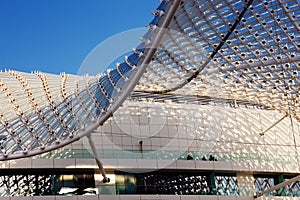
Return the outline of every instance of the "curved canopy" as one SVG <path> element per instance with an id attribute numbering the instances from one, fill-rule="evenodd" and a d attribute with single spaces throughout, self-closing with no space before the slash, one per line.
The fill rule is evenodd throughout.
<path id="1" fill-rule="evenodd" d="M 258 0 L 248 1 L 223 1 L 219 0 L 209 1 L 185 1 L 178 11 L 169 31 L 156 54 L 155 59 L 145 73 L 136 89 L 138 91 L 156 93 L 170 93 L 180 95 L 203 96 L 215 98 L 231 99 L 237 101 L 244 101 L 263 105 L 292 115 L 299 120 L 300 116 L 299 104 L 300 64 L 300 2 L 296 0 L 280 0 L 262 1 Z"/>
<path id="2" fill-rule="evenodd" d="M 164 34 L 164 29 L 168 28 L 172 19 L 180 4 L 180 0 L 169 1 L 163 0 L 157 10 L 160 14 L 154 18 L 150 25 L 156 26 L 161 28 L 153 29 L 143 37 L 143 41 L 128 57 L 124 57 L 124 62 L 116 65 L 115 69 L 107 70 L 104 74 L 100 74 L 96 76 L 83 76 L 83 77 L 65 74 L 54 75 L 37 72 L 31 74 L 12 71 L 6 71 L 0 73 L 0 116 L 0 160 L 5 160 L 26 157 L 39 154 L 59 148 L 78 140 L 82 137 L 88 135 L 105 122 L 119 107 L 131 92 L 149 64 Z"/>
<path id="3" fill-rule="evenodd" d="M 229 99 L 260 104 L 279 111 L 290 114 L 299 119 L 299 60 L 300 37 L 299 33 L 300 21 L 300 4 L 298 0 L 274 0 L 270 1 L 250 0 L 236 0 L 232 1 L 224 0 L 162 0 L 158 8 L 153 11 L 154 18 L 148 26 L 148 31 L 143 37 L 140 45 L 114 69 L 108 70 L 103 74 L 93 77 L 86 76 L 82 77 L 64 74 L 54 75 L 37 72 L 31 74 L 9 71 L 0 74 L 0 135 L 0 160 L 19 158 L 38 154 L 58 148 L 73 142 L 90 133 L 100 125 L 116 111 L 132 90 L 149 93 L 200 96 Z"/>

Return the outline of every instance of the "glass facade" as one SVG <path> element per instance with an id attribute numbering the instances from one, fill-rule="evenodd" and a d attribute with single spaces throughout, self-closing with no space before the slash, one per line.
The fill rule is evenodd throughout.
<path id="1" fill-rule="evenodd" d="M 22 169 L 20 170 L 2 170 L 0 177 L 0 197 L 9 196 L 38 196 L 61 195 L 82 195 L 86 193 L 96 194 L 94 174 L 94 170 L 86 170 L 88 169 L 76 170 L 54 169 L 44 170 L 38 169 L 30 171 Z"/>
<path id="2" fill-rule="evenodd" d="M 130 194 L 143 195 L 203 195 L 240 196 L 243 188 L 239 186 L 237 179 L 237 174 L 229 173 L 224 173 L 213 171 L 183 171 L 179 173 L 175 171 L 165 170 L 143 173 L 131 173 L 118 171 L 110 172 L 108 176 L 112 178 L 112 183 L 108 184 L 101 183 L 99 175 L 94 169 L 39 169 L 35 170 L 30 173 L 27 170 L 21 169 L 19 170 L 2 170 L 0 177 L 0 197 L 17 196 L 41 196 L 64 195 L 94 195 L 98 194 L 111 195 L 126 195 Z M 254 174 L 254 190 L 258 193 L 267 189 L 294 176 L 274 173 L 272 174 Z M 267 196 L 285 196 L 300 197 L 300 180 L 285 187 L 268 194 Z"/>

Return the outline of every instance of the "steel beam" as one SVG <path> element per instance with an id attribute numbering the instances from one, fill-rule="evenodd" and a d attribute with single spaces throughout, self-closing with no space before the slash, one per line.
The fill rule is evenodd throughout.
<path id="1" fill-rule="evenodd" d="M 152 58 L 156 51 L 164 36 L 166 31 L 169 27 L 176 12 L 180 6 L 181 0 L 173 0 L 173 4 L 168 12 L 164 21 L 161 27 L 160 26 L 158 32 L 154 37 L 153 41 L 149 47 L 149 51 L 146 55 L 144 60 L 136 69 L 136 73 L 133 73 L 131 77 L 133 79 L 129 79 L 126 85 L 124 85 L 124 91 L 121 91 L 116 95 L 115 100 L 110 106 L 109 110 L 101 115 L 97 120 L 88 122 L 78 133 L 58 143 L 53 144 L 46 147 L 42 149 L 37 149 L 30 151 L 25 154 L 21 153 L 13 154 L 5 155 L 7 156 L 0 155 L 0 160 L 8 160 L 21 158 L 28 157 L 36 155 L 54 150 L 72 143 L 80 139 L 81 138 L 90 134 L 112 116 L 114 112 L 118 109 L 127 98 L 133 90 L 145 71 L 147 67 L 152 60 Z"/>
<path id="2" fill-rule="evenodd" d="M 266 190 L 261 192 L 255 196 L 253 197 L 256 198 L 263 196 L 265 194 L 267 194 L 275 190 L 277 190 L 288 185 L 292 183 L 300 180 L 300 175 L 299 175 L 295 177 L 286 181 L 276 185 Z"/>
<path id="3" fill-rule="evenodd" d="M 288 116 L 288 112 L 287 114 L 278 120 L 268 128 L 262 132 L 258 134 L 261 136 L 264 136 L 266 132 L 268 132 L 270 130 L 279 123 L 283 120 Z"/>
<path id="4" fill-rule="evenodd" d="M 87 136 L 89 143 L 89 144 L 91 148 L 95 159 L 101 174 L 102 174 L 103 178 L 103 182 L 105 183 L 110 182 L 110 180 L 106 175 L 106 173 L 103 166 L 102 161 L 101 163 L 100 158 L 95 146 L 95 145 L 91 137 L 91 134 L 88 134 Z"/>

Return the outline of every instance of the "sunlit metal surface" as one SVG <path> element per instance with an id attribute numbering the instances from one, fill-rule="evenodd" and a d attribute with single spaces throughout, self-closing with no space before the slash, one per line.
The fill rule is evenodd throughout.
<path id="1" fill-rule="evenodd" d="M 54 75 L 37 72 L 30 74 L 13 71 L 5 71 L 0 74 L 0 89 L 1 93 L 0 102 L 2 105 L 0 109 L 0 160 L 12 159 L 34 155 L 59 148 L 77 140 L 90 133 L 100 125 L 116 111 L 132 90 L 148 65 L 152 58 L 157 46 L 160 42 L 166 28 L 169 26 L 174 14 L 179 6 L 180 0 L 162 1 L 156 12 L 160 13 L 151 24 L 162 29 L 152 29 L 151 34 L 144 35 L 143 40 L 136 50 L 134 50 L 131 55 L 124 57 L 124 62 L 116 65 L 116 69 L 109 69 L 104 73 L 94 77 L 84 76 L 82 77 L 64 74 L 58 75 Z"/>
<path id="2" fill-rule="evenodd" d="M 153 11 L 154 19 L 148 25 L 148 32 L 143 36 L 141 44 L 120 64 L 104 73 L 94 77 L 86 76 L 82 77 L 64 74 L 54 75 L 37 72 L 30 74 L 12 71 L 7 71 L 0 74 L 0 155 L 0 160 L 18 158 L 38 154 L 61 147 L 79 139 L 93 130 L 111 116 L 131 90 L 142 74 L 142 78 L 134 90 L 138 92 L 201 97 L 216 99 L 230 100 L 234 103 L 239 102 L 245 102 L 270 109 L 275 109 L 299 120 L 299 99 L 300 33 L 300 4 L 298 0 L 274 0 L 270 1 L 250 0 L 241 1 L 215 0 L 208 1 L 192 0 L 182 0 L 178 9 L 173 5 L 180 0 L 169 1 L 163 0 L 157 9 Z M 152 57 L 153 42 L 157 42 L 157 33 L 163 33 L 164 37 L 161 41 L 158 49 Z M 140 66 L 148 62 L 152 61 L 144 74 Z M 169 26 L 163 27 L 168 17 L 174 19 Z"/>
<path id="3" fill-rule="evenodd" d="M 286 1 L 279 0 L 263 1 L 258 0 L 250 1 L 191 1 L 185 1 L 172 24 L 172 29 L 167 38 L 161 45 L 161 50 L 156 54 L 156 58 L 136 89 L 138 91 L 157 93 L 170 92 L 174 94 L 179 94 L 221 98 L 249 102 L 259 104 L 290 114 L 299 120 L 299 102 L 300 32 L 300 2 L 296 0 Z M 178 85 L 185 86 L 180 89 Z M 175 37 L 180 34 L 180 38 Z"/>

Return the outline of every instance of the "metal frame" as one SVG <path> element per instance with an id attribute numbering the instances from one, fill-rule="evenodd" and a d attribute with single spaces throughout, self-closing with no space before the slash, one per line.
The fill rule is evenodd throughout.
<path id="1" fill-rule="evenodd" d="M 272 129 L 272 128 L 278 124 L 287 117 L 290 115 L 288 113 L 274 123 L 268 128 L 260 133 L 259 134 L 260 136 L 264 136 L 266 132 L 267 132 Z"/>
<path id="2" fill-rule="evenodd" d="M 293 117 L 300 121 L 300 100 L 299 95 L 300 79 L 299 70 L 300 62 L 299 25 L 300 19 L 299 15 L 300 9 L 299 1 L 282 1 L 278 0 L 270 1 L 222 1 L 218 0 L 208 1 L 186 0 L 176 15 L 176 19 L 172 25 L 172 29 L 178 32 L 179 37 L 183 37 L 184 43 L 176 42 L 176 36 L 169 36 L 161 50 L 157 52 L 149 70 L 145 73 L 135 91 L 161 94 L 168 91 L 170 95 L 189 95 L 201 97 L 232 99 L 239 101 L 246 101 L 256 104 L 262 104 L 271 109 L 275 109 L 284 114 L 288 112 Z M 215 55 L 202 71 L 198 73 L 206 62 L 209 55 Z M 194 54 L 201 58 L 196 65 L 193 64 Z M 195 44 L 205 52 L 195 50 Z M 183 50 L 189 48 L 188 53 Z M 238 22 L 235 29 L 235 22 Z M 193 38 L 197 42 L 192 42 Z M 222 91 L 213 93 L 212 91 Z"/>
<path id="3" fill-rule="evenodd" d="M 28 157 L 36 155 L 54 150 L 67 145 L 80 139 L 81 138 L 90 134 L 112 116 L 115 111 L 119 108 L 129 95 L 132 91 L 138 82 L 148 66 L 160 43 L 176 12 L 180 4 L 181 0 L 174 0 L 172 6 L 166 15 L 165 19 L 162 25 L 158 30 L 153 41 L 149 47 L 148 46 L 149 50 L 143 61 L 140 66 L 135 68 L 135 73 L 132 73 L 128 80 L 125 84 L 123 90 L 118 93 L 116 97 L 115 96 L 116 101 L 112 102 L 111 103 L 108 110 L 101 115 L 95 121 L 91 121 L 87 123 L 75 134 L 53 145 L 46 146 L 41 149 L 35 149 L 27 152 L 4 155 L 0 155 L 0 160 L 8 160 L 20 158 Z"/>
<path id="4" fill-rule="evenodd" d="M 292 183 L 300 180 L 300 175 L 297 176 L 282 183 L 276 185 L 258 194 L 254 196 L 254 198 L 258 198 L 275 190 L 277 190 L 283 187 Z"/>
<path id="5" fill-rule="evenodd" d="M 86 137 L 88 138 L 88 141 L 92 150 L 94 156 L 99 169 L 101 174 L 102 174 L 103 178 L 103 182 L 105 183 L 110 182 L 110 180 L 106 175 L 106 173 L 103 166 L 102 161 L 101 163 L 100 158 L 95 145 L 92 139 L 90 134 L 89 133 Z"/>
<path id="6" fill-rule="evenodd" d="M 133 89 L 147 93 L 162 93 L 173 88 L 179 89 L 167 95 L 202 97 L 214 99 L 232 100 L 237 103 L 246 101 L 250 105 L 260 105 L 264 108 L 277 110 L 284 114 L 289 113 L 290 117 L 300 121 L 300 99 L 299 95 L 300 81 L 300 52 L 299 34 L 300 10 L 299 1 L 244 1 L 202 0 L 168 1 L 164 0 L 167 5 L 166 13 L 162 10 L 155 11 L 156 18 L 148 26 L 149 30 L 142 40 L 143 52 L 139 52 L 139 48 L 134 50 L 139 58 L 137 63 L 130 63 L 124 68 L 115 67 L 124 80 L 123 90 L 114 89 L 114 95 L 107 93 L 107 82 L 99 81 L 100 77 L 77 77 L 79 81 L 74 83 L 76 92 L 69 94 L 66 88 L 71 85 L 65 74 L 61 74 L 62 82 L 55 85 L 60 79 L 51 75 L 46 75 L 38 72 L 27 79 L 38 78 L 33 84 L 39 83 L 43 90 L 31 91 L 26 81 L 15 72 L 6 72 L 0 75 L 0 89 L 4 97 L 1 99 L 3 104 L 9 102 L 0 112 L 0 125 L 2 132 L 0 143 L 0 160 L 7 160 L 35 155 L 53 150 L 71 143 L 89 134 L 108 119 L 115 112 L 128 96 Z M 63 112 L 68 111 L 76 125 L 70 128 L 69 124 L 64 121 L 64 117 L 56 107 L 62 106 L 68 107 Z M 79 114 L 69 108 L 70 101 L 68 98 L 73 95 L 78 106 L 82 108 Z M 198 73 L 204 65 L 211 54 L 213 58 L 206 66 L 203 72 Z M 97 88 L 103 96 L 95 95 L 89 86 Z M 43 140 L 39 138 L 42 133 L 40 126 L 44 127 L 47 133 Z M 90 104 L 101 109 L 90 111 L 86 104 Z M 48 109 L 54 121 L 47 122 L 44 116 L 49 116 Z M 39 95 L 45 99 L 46 103 L 39 101 L 41 105 L 37 106 Z M 169 30 L 175 30 L 183 35 L 171 35 Z M 16 84 L 22 88 L 20 93 L 14 90 Z M 56 133 L 49 125 L 56 126 Z M 84 87 L 77 82 L 84 81 Z M 160 23 L 155 25 L 157 18 Z"/>

